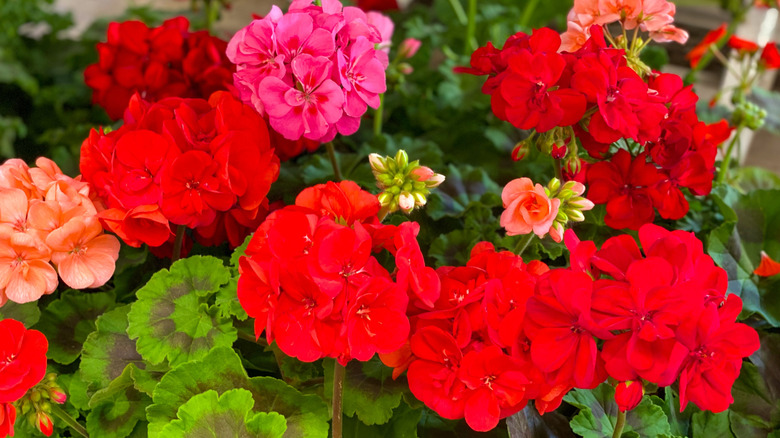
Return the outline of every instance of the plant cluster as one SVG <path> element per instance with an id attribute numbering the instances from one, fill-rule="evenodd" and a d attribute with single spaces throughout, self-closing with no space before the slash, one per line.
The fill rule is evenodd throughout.
<path id="1" fill-rule="evenodd" d="M 285 13 L 276 6 L 224 41 L 198 29 L 197 16 L 111 22 L 93 58 L 78 61 L 94 100 L 115 123 L 80 131 L 80 147 L 63 145 L 31 167 L 19 158 L 0 164 L 0 436 L 89 436 L 93 438 L 231 436 L 293 437 L 444 436 L 729 437 L 771 436 L 780 428 L 780 385 L 771 367 L 778 359 L 780 267 L 780 177 L 730 162 L 741 131 L 774 123 L 752 86 L 764 71 L 780 65 L 774 43 L 761 47 L 718 28 L 690 53 L 695 73 L 727 43 L 741 66 L 727 119 L 716 118 L 682 77 L 659 71 L 663 50 L 650 42 L 685 42 L 688 33 L 674 25 L 675 5 L 665 0 L 577 0 L 567 15 L 560 2 L 511 1 L 441 0 L 384 15 L 367 9 L 397 10 L 396 1 L 359 1 L 356 8 L 333 0 L 295 0 Z M 210 0 L 191 3 L 204 13 L 207 30 L 229 2 Z"/>

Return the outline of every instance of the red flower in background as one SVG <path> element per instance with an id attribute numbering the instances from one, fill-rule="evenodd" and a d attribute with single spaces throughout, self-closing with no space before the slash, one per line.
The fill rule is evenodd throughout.
<path id="1" fill-rule="evenodd" d="M 104 227 L 118 234 L 126 243 L 135 246 L 145 243 L 153 247 L 162 246 L 172 237 L 170 223 L 195 228 L 195 238 L 204 244 L 218 244 L 227 239 L 235 247 L 264 219 L 268 209 L 267 194 L 273 181 L 278 177 L 279 161 L 270 146 L 268 131 L 264 121 L 254 110 L 227 93 L 221 92 L 213 95 L 209 100 L 168 98 L 154 104 L 135 96 L 125 114 L 125 125 L 107 134 L 93 131 L 82 145 L 81 166 L 84 180 L 91 183 L 107 208 L 98 214 Z"/>
<path id="2" fill-rule="evenodd" d="M 712 44 L 716 44 L 726 35 L 727 27 L 726 23 L 724 23 L 719 27 L 711 31 L 705 36 L 703 40 L 692 49 L 689 52 L 686 56 L 690 63 L 692 68 L 696 67 L 703 56 L 709 51 Z"/>
<path id="3" fill-rule="evenodd" d="M 775 42 L 770 42 L 765 45 L 762 51 L 759 62 L 765 69 L 771 70 L 780 68 L 780 53 Z"/>
<path id="4" fill-rule="evenodd" d="M 149 28 L 140 21 L 113 22 L 109 24 L 107 42 L 97 44 L 99 62 L 87 67 L 84 73 L 86 84 L 93 89 L 93 102 L 103 107 L 112 119 L 117 120 L 121 118 L 133 94 L 138 93 L 145 99 L 152 102 L 168 97 L 194 97 L 207 98 L 215 91 L 231 89 L 234 68 L 225 55 L 227 43 L 202 31 L 188 32 L 189 22 L 185 17 L 177 17 L 166 21 L 158 28 Z"/>
<path id="5" fill-rule="evenodd" d="M 0 320 L 0 403 L 14 402 L 20 398 L 31 388 L 40 382 L 45 375 L 47 364 L 46 353 L 48 349 L 48 342 L 46 338 L 41 332 L 34 330 L 27 330 L 22 323 L 12 319 Z M 6 414 L 12 415 L 6 407 Z"/>

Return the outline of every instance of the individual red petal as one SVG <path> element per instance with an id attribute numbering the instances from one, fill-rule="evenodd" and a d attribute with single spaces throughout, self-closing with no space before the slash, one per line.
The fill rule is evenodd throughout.
<path id="1" fill-rule="evenodd" d="M 753 271 L 754 274 L 765 277 L 768 277 L 780 274 L 780 262 L 775 261 L 771 258 L 763 251 L 761 251 L 761 258 L 759 266 Z"/>

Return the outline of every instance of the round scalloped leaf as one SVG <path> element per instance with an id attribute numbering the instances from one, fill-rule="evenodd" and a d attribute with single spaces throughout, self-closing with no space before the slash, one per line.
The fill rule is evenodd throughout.
<path id="1" fill-rule="evenodd" d="M 239 357 L 232 348 L 220 347 L 214 349 L 201 360 L 185 363 L 168 372 L 154 390 L 153 403 L 147 410 L 147 417 L 149 421 L 149 434 L 150 438 L 167 437 L 160 432 L 170 422 L 176 419 L 177 409 L 193 397 L 209 390 L 215 390 L 219 395 L 236 388 L 243 388 L 250 392 L 255 403 L 255 411 L 276 412 L 284 416 L 287 422 L 285 437 L 327 438 L 329 428 L 329 411 L 324 402 L 316 395 L 305 395 L 278 379 L 267 377 L 248 377 Z"/>
<path id="2" fill-rule="evenodd" d="M 137 351 L 135 341 L 130 339 L 126 332 L 128 324 L 127 315 L 130 309 L 130 305 L 126 305 L 107 312 L 99 317 L 96 323 L 97 329 L 87 337 L 83 347 L 80 368 L 81 378 L 95 388 L 106 388 L 110 382 L 120 376 L 128 364 L 134 364 L 141 370 L 146 369 L 146 365 Z"/>
<path id="3" fill-rule="evenodd" d="M 392 369 L 384 366 L 376 356 L 369 362 L 350 361 L 346 366 L 344 382 L 343 411 L 345 415 L 352 416 L 356 414 L 358 419 L 367 425 L 380 425 L 388 422 L 393 415 L 393 410 L 399 406 L 403 393 L 409 390 L 405 379 L 392 380 Z M 325 375 L 324 388 L 326 397 L 332 398 L 334 360 L 324 360 L 323 364 Z"/>
<path id="4" fill-rule="evenodd" d="M 49 342 L 48 358 L 62 364 L 69 364 L 76 360 L 81 353 L 83 345 L 89 334 L 95 330 L 95 319 L 114 306 L 114 295 L 110 293 L 91 293 L 73 290 L 69 290 L 62 293 L 59 299 L 52 301 L 42 313 L 41 319 L 35 327 L 45 334 Z"/>
<path id="5" fill-rule="evenodd" d="M 252 413 L 254 402 L 251 392 L 239 388 L 225 392 L 220 397 L 216 391 L 212 390 L 196 395 L 179 408 L 177 415 L 178 419 L 171 422 L 163 428 L 161 435 L 167 438 L 184 438 L 207 437 L 232 438 L 282 438 L 286 429 L 286 419 L 278 413 Z"/>
<path id="6" fill-rule="evenodd" d="M 144 373 L 132 364 L 128 364 L 120 376 L 113 380 L 107 387 L 96 392 L 89 401 L 90 412 L 87 417 L 87 430 L 91 438 L 124 438 L 131 435 L 139 422 L 144 422 L 146 418 L 145 409 L 151 402 L 150 397 L 136 388 L 136 373 Z"/>
<path id="7" fill-rule="evenodd" d="M 6 304 L 0 307 L 0 320 L 7 319 L 13 319 L 23 323 L 27 329 L 36 324 L 40 320 L 41 312 L 36 301 L 23 304 L 19 304 L 11 301 L 7 301 Z"/>
<path id="8" fill-rule="evenodd" d="M 195 256 L 175 262 L 170 269 L 157 272 L 144 287 L 137 292 L 138 300 L 133 304 L 128 316 L 129 323 L 127 332 L 131 339 L 137 339 L 137 350 L 143 358 L 152 364 L 161 364 L 166 358 L 172 367 L 185 362 L 202 358 L 214 347 L 231 346 L 238 336 L 230 318 L 223 316 L 216 305 L 209 305 L 209 299 L 231 280 L 229 271 L 218 258 L 204 256 Z"/>

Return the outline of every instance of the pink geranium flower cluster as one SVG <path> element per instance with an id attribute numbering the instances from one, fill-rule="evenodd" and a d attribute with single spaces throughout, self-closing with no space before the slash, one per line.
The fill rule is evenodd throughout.
<path id="1" fill-rule="evenodd" d="M 332 140 L 337 133 L 349 135 L 357 131 L 361 117 L 369 107 L 378 108 L 380 101 L 379 95 L 386 91 L 385 71 L 389 63 L 387 53 L 380 48 L 389 41 L 392 31 L 392 21 L 378 13 L 366 13 L 355 7 L 345 7 L 337 0 L 324 0 L 321 6 L 314 5 L 311 0 L 295 0 L 285 15 L 276 5 L 266 17 L 254 21 L 234 35 L 227 46 L 227 56 L 237 67 L 234 83 L 243 101 L 252 105 L 269 120 L 271 127 L 289 140 L 304 138 L 325 142 Z"/>
<path id="2" fill-rule="evenodd" d="M 575 0 L 574 5 L 567 16 L 568 22 L 567 30 L 562 36 L 561 51 L 573 52 L 580 48 L 590 38 L 590 26 L 595 25 L 602 26 L 619 21 L 626 30 L 632 30 L 636 28 L 649 33 L 651 38 L 658 42 L 664 42 L 675 41 L 683 45 L 688 39 L 688 33 L 672 24 L 676 10 L 675 5 L 667 0 Z"/>
<path id="3" fill-rule="evenodd" d="M 0 307 L 9 300 L 19 303 L 35 301 L 45 294 L 51 294 L 58 286 L 57 273 L 68 286 L 77 289 L 100 287 L 109 280 L 114 272 L 120 245 L 114 236 L 103 234 L 103 230 L 96 216 L 97 210 L 90 197 L 90 187 L 79 177 L 71 178 L 63 174 L 53 161 L 43 157 L 36 160 L 37 168 L 29 168 L 25 162 L 19 159 L 10 159 L 0 166 Z"/>

